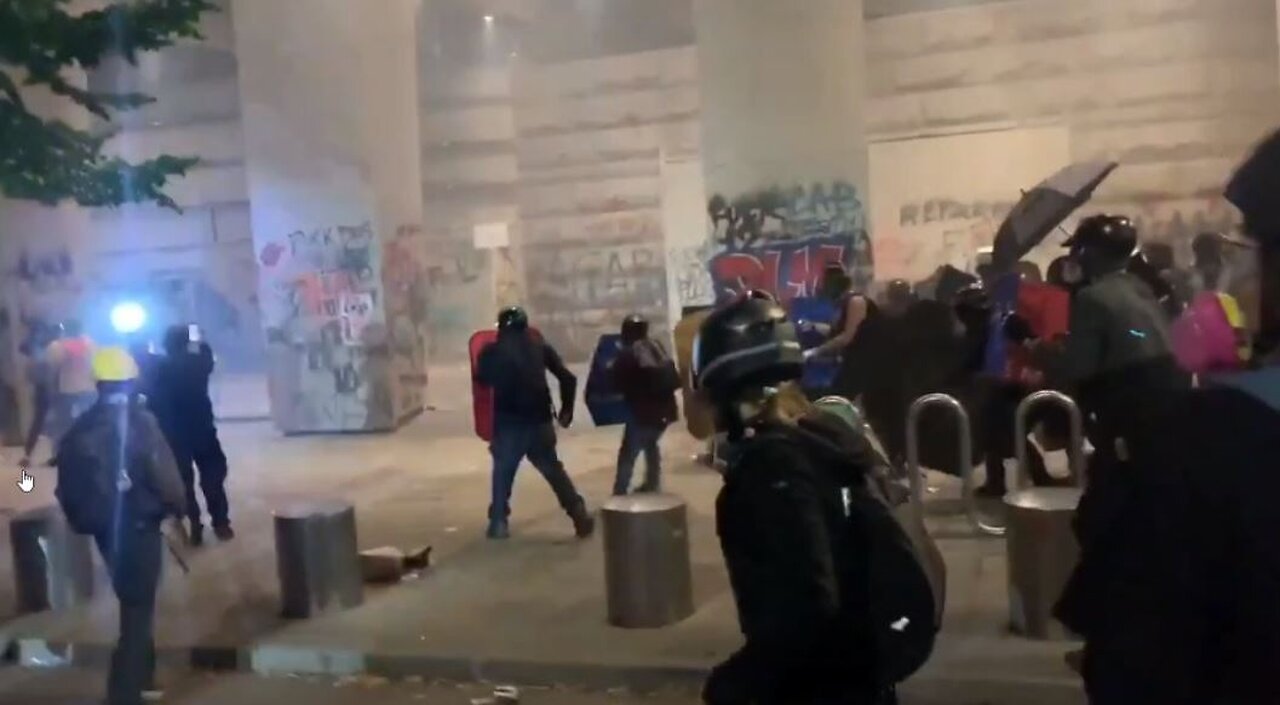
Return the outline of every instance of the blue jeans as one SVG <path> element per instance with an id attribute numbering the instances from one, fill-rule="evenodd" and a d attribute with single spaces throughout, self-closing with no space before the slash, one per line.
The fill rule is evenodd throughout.
<path id="1" fill-rule="evenodd" d="M 157 592 L 163 554 L 163 538 L 156 522 L 132 523 L 126 522 L 114 537 L 109 535 L 95 536 L 96 542 L 110 573 L 113 588 L 119 601 L 119 632 L 116 647 L 111 657 L 107 701 L 108 705 L 141 705 L 143 691 L 152 689 L 155 669 L 154 623 Z"/>
<path id="2" fill-rule="evenodd" d="M 620 496 L 629 493 L 636 461 L 642 452 L 645 457 L 646 470 L 642 488 L 648 491 L 657 491 L 660 486 L 661 462 L 659 442 L 666 429 L 666 426 L 654 426 L 642 424 L 633 421 L 626 424 L 618 456 L 613 494 Z"/>
<path id="3" fill-rule="evenodd" d="M 505 521 L 510 513 L 510 501 L 516 473 L 522 460 L 527 458 L 551 486 L 561 507 L 572 516 L 585 506 L 557 453 L 555 429 L 551 422 L 535 423 L 509 418 L 497 418 L 490 448 L 493 459 L 491 503 L 489 509 L 489 521 Z"/>

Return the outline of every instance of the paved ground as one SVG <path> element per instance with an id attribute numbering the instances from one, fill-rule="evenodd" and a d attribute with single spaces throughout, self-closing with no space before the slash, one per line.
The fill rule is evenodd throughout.
<path id="1" fill-rule="evenodd" d="M 370 671 L 402 679 L 410 675 L 537 684 L 568 682 L 605 690 L 625 683 L 640 689 L 669 684 L 694 687 L 704 670 L 739 644 L 733 607 L 712 526 L 712 503 L 719 477 L 688 460 L 699 445 L 678 429 L 667 438 L 668 488 L 688 501 L 697 612 L 683 623 L 661 630 L 620 630 L 605 625 L 602 548 L 598 538 L 583 543 L 570 539 L 570 528 L 541 479 L 526 467 L 517 484 L 512 541 L 497 544 L 482 539 L 489 459 L 484 445 L 471 437 L 465 376 L 436 374 L 430 399 L 435 408 L 396 435 L 282 438 L 264 423 L 227 424 L 222 430 L 233 467 L 231 486 L 238 540 L 193 554 L 191 577 L 170 569 L 162 591 L 157 639 L 170 661 L 189 663 L 193 646 L 221 665 L 272 673 L 349 673 Z M 1003 543 L 973 538 L 957 515 L 953 485 L 930 498 L 930 524 L 946 555 L 950 572 L 947 623 L 934 659 L 913 685 L 920 697 L 966 688 L 993 703 L 1032 692 L 1043 703 L 1076 702 L 1078 687 L 1062 663 L 1063 644 L 1029 642 L 1008 635 Z M 435 564 L 428 572 L 392 588 L 369 588 L 362 607 L 300 623 L 280 619 L 270 509 L 293 498 L 317 495 L 343 498 L 356 504 L 361 547 L 433 545 Z M 12 619 L 0 629 L 0 641 L 17 642 L 28 662 L 61 662 L 69 654 L 57 644 L 75 643 L 74 662 L 99 664 L 114 636 L 115 605 L 107 595 L 84 608 Z M 582 428 L 563 435 L 561 450 L 582 491 L 594 505 L 608 495 L 619 430 Z M 20 495 L 10 482 L 0 482 L 0 511 L 12 512 L 51 501 L 52 478 L 46 471 L 31 496 Z M 0 611 L 13 609 L 8 539 L 0 540 Z M 219 682 L 218 688 L 249 688 L 234 679 Z"/>
<path id="2" fill-rule="evenodd" d="M 187 674 L 167 680 L 164 702 L 173 705 L 277 705 L 284 702 L 312 705 L 365 705 L 373 700 L 380 705 L 479 705 L 493 694 L 493 686 L 428 682 L 415 678 L 393 680 L 374 677 L 327 678 L 323 677 L 284 677 L 270 678 L 242 675 Z M 82 669 L 31 670 L 11 668 L 0 672 L 0 705 L 88 705 L 100 702 L 103 675 Z M 1033 702 L 1037 705 L 1083 705 L 1083 696 L 1049 693 L 1026 686 L 980 691 L 963 684 L 941 688 L 906 687 L 901 694 L 902 705 L 1019 705 Z M 636 694 L 623 689 L 601 692 L 562 688 L 523 688 L 519 688 L 520 702 L 526 705 L 697 705 L 700 701 L 695 690 L 673 690 Z"/>

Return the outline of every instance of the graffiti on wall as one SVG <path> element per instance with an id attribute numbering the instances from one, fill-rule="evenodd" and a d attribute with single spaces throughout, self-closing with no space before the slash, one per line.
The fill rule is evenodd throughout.
<path id="1" fill-rule="evenodd" d="M 700 245 L 672 249 L 667 252 L 667 265 L 670 283 L 675 289 L 674 293 L 680 306 L 696 306 L 709 305 L 715 303 L 715 289 L 708 264 L 717 251 L 713 244 L 708 242 Z"/>
<path id="2" fill-rule="evenodd" d="M 874 275 L 871 243 L 867 233 L 864 205 L 855 186 L 841 180 L 829 184 L 817 183 L 807 186 L 777 187 L 739 197 L 731 201 L 720 195 L 710 197 L 708 207 L 713 243 L 718 250 L 706 261 L 710 280 L 717 298 L 752 288 L 767 289 L 784 302 L 799 297 L 816 295 L 824 266 L 837 261 L 845 266 L 857 287 L 865 287 Z"/>
<path id="3" fill-rule="evenodd" d="M 1129 213 L 1143 240 L 1171 243 L 1179 253 L 1189 255 L 1190 244 L 1196 235 L 1203 233 L 1231 233 L 1240 222 L 1238 211 L 1221 197 L 1190 200 L 1149 202 L 1134 208 L 1117 208 L 1118 212 Z"/>
<path id="4" fill-rule="evenodd" d="M 396 391 L 396 414 L 400 418 L 423 409 L 426 383 L 429 293 L 425 267 L 423 261 L 425 246 L 422 227 L 416 225 L 406 225 L 398 227 L 395 236 L 383 245 L 383 283 L 385 292 L 388 339 L 392 355 Z"/>
<path id="5" fill-rule="evenodd" d="M 376 263 L 384 260 L 370 222 L 353 225 L 335 225 L 290 233 L 283 239 L 265 244 L 257 254 L 262 274 L 260 291 L 272 373 L 273 409 L 284 430 L 322 431 L 385 428 L 393 426 L 397 410 L 390 383 L 392 348 L 394 344 L 388 327 L 391 289 L 383 286 L 384 278 L 395 280 L 395 273 L 375 269 Z M 396 305 L 401 305 L 406 291 L 396 286 Z M 400 315 L 412 315 L 412 306 L 401 306 Z"/>
<path id="6" fill-rule="evenodd" d="M 592 354 L 599 336 L 616 332 L 623 318 L 632 312 L 647 316 L 656 331 L 667 328 L 667 293 L 665 259 L 661 242 L 642 242 L 595 244 L 587 242 L 563 242 L 528 248 L 524 251 L 528 301 L 539 328 L 567 359 L 585 360 Z"/>
<path id="7" fill-rule="evenodd" d="M 459 243 L 444 252 L 436 252 L 434 261 L 427 269 L 427 279 L 430 292 L 428 312 L 428 342 L 431 360 L 456 362 L 467 359 L 467 341 L 476 330 L 493 324 L 493 285 L 488 252 L 475 249 L 470 243 Z"/>
<path id="8" fill-rule="evenodd" d="M 972 270 L 977 250 L 991 245 L 997 229 L 1014 206 L 1012 200 L 960 199 L 939 196 L 931 196 L 899 206 L 895 231 L 882 234 L 877 243 L 877 256 L 884 271 L 909 278 L 925 277 L 943 263 L 965 270 Z"/>

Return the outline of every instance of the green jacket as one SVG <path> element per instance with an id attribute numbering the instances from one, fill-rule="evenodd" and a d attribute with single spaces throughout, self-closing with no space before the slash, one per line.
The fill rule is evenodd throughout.
<path id="1" fill-rule="evenodd" d="M 1168 320 L 1159 302 L 1148 286 L 1127 272 L 1119 271 L 1103 276 L 1080 290 L 1072 300 L 1069 324 L 1069 332 L 1064 349 L 1049 361 L 1048 370 L 1052 379 L 1066 386 L 1075 387 L 1110 373 L 1135 367 L 1152 361 L 1171 358 L 1172 352 Z"/>

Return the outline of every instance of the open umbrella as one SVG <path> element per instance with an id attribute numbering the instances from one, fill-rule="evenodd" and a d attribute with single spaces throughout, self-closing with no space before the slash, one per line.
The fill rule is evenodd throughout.
<path id="1" fill-rule="evenodd" d="M 1119 165 L 1114 162 L 1083 162 L 1067 166 L 1051 176 L 1023 195 L 1000 226 L 994 241 L 993 265 L 997 272 L 1009 269 L 1090 198 L 1096 188 Z"/>

